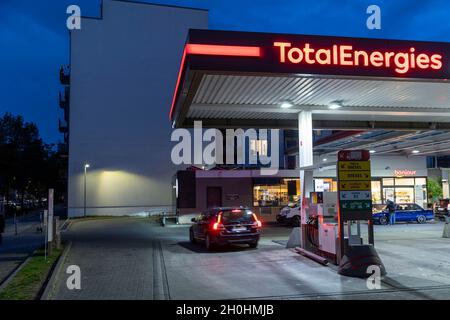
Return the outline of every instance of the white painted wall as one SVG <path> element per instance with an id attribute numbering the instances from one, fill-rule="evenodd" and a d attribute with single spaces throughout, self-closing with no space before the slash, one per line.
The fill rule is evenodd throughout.
<path id="1" fill-rule="evenodd" d="M 80 216 L 83 212 L 83 169 L 85 161 L 90 164 L 87 176 L 87 215 L 133 215 L 150 209 L 171 208 L 171 177 L 180 168 L 173 165 L 170 159 L 171 144 L 170 140 L 171 126 L 168 116 L 183 48 L 189 28 L 208 28 L 208 11 L 107 0 L 103 0 L 103 19 L 82 18 L 81 30 L 71 31 L 71 84 L 70 113 L 69 174 L 68 199 L 69 216 Z"/>

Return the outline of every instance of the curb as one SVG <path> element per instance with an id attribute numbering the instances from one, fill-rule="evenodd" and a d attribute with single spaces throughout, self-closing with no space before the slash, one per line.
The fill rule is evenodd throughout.
<path id="1" fill-rule="evenodd" d="M 59 281 L 59 275 L 62 271 L 62 267 L 66 259 L 72 245 L 72 242 L 69 242 L 67 246 L 66 245 L 54 268 L 52 273 L 49 277 L 49 279 L 45 288 L 40 298 L 40 300 L 52 300 L 56 287 Z"/>
<path id="2" fill-rule="evenodd" d="M 60 232 L 64 232 L 70 230 L 71 227 L 73 223 L 73 222 L 74 221 L 69 218 L 68 218 L 61 224 L 60 228 Z"/>
<path id="3" fill-rule="evenodd" d="M 0 291 L 2 291 L 12 280 L 16 275 L 29 261 L 32 257 L 34 255 L 35 251 L 34 251 L 24 259 L 14 270 L 10 272 L 6 278 L 1 282 L 0 287 Z"/>

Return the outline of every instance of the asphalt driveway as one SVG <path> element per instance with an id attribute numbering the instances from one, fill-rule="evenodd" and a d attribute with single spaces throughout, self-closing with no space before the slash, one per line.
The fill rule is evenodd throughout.
<path id="1" fill-rule="evenodd" d="M 265 226 L 259 248 L 251 249 L 246 246 L 236 246 L 220 249 L 214 252 L 207 252 L 201 244 L 193 245 L 189 243 L 187 226 L 172 226 L 162 227 L 144 218 L 112 218 L 77 221 L 62 237 L 72 243 L 57 278 L 56 284 L 49 297 L 53 299 L 384 299 L 388 298 L 405 299 L 429 299 L 450 298 L 450 239 L 441 238 L 443 224 L 377 226 L 375 236 L 377 249 L 388 271 L 388 276 L 384 279 L 380 290 L 368 290 L 365 280 L 339 276 L 334 266 L 324 267 L 285 248 L 280 243 L 288 238 L 290 228 L 279 226 Z M 81 290 L 68 290 L 66 284 L 68 275 L 64 272 L 68 266 L 74 264 L 81 268 Z"/>

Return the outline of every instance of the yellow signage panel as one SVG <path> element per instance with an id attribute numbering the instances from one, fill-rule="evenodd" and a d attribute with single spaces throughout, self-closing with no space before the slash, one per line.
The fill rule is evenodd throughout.
<path id="1" fill-rule="evenodd" d="M 341 171 L 340 169 L 339 174 L 339 180 L 365 180 L 370 181 L 371 179 L 371 175 L 370 171 Z"/>
<path id="2" fill-rule="evenodd" d="M 350 171 L 358 170 L 362 171 L 362 170 L 366 171 L 370 171 L 370 162 L 368 161 L 340 161 L 339 164 L 339 170 L 352 170 Z"/>
<path id="3" fill-rule="evenodd" d="M 371 182 L 370 180 L 368 181 L 339 181 L 339 190 L 342 191 L 348 191 L 363 190 L 367 190 L 367 191 L 371 190 Z"/>

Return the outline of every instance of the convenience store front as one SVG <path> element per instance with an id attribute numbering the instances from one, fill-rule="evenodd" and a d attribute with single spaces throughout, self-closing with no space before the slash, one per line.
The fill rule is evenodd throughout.
<path id="1" fill-rule="evenodd" d="M 372 198 L 373 204 L 385 204 L 387 200 L 391 200 L 397 203 L 415 203 L 427 209 L 428 202 L 427 201 L 427 177 L 407 177 L 399 176 L 397 177 L 376 177 L 372 178 Z M 337 182 L 335 178 L 314 178 L 314 185 L 315 191 L 337 191 Z"/>
<path id="2" fill-rule="evenodd" d="M 391 200 L 397 203 L 415 203 L 422 207 L 427 208 L 428 204 L 427 199 L 427 176 L 415 176 L 416 170 L 408 170 L 407 176 L 403 171 L 399 171 L 396 176 L 386 177 L 372 177 L 372 198 L 373 204 L 385 204 L 387 200 Z M 299 200 L 300 192 L 300 183 L 299 179 L 273 179 L 270 181 L 263 181 L 255 180 L 253 183 L 253 207 L 282 207 L 287 205 L 291 202 L 295 202 Z M 335 177 L 328 177 L 324 178 L 314 178 L 314 189 L 319 192 L 328 191 L 337 191 L 337 181 Z"/>
<path id="3" fill-rule="evenodd" d="M 300 181 L 298 177 L 298 170 L 280 170 L 276 176 L 267 177 L 261 175 L 259 170 L 197 170 L 193 171 L 179 171 L 176 176 L 177 195 L 176 200 L 176 212 L 182 215 L 200 212 L 210 207 L 221 206 L 247 206 L 259 214 L 266 221 L 274 221 L 277 213 L 291 202 L 297 202 L 300 197 Z M 397 203 L 415 203 L 425 208 L 427 207 L 427 190 L 426 186 L 428 170 L 426 166 L 426 156 L 420 156 L 408 157 L 404 156 L 373 156 L 371 162 L 373 204 L 384 204 L 388 198 Z M 314 191 L 337 191 L 336 172 L 336 167 L 332 165 L 314 171 Z"/>
<path id="4" fill-rule="evenodd" d="M 387 200 L 391 200 L 397 203 L 415 203 L 425 208 L 428 206 L 427 195 L 427 178 L 426 157 L 378 157 L 374 156 L 372 159 L 372 181 L 371 185 L 372 189 L 372 199 L 374 204 L 384 204 Z M 336 173 L 330 170 L 314 172 L 314 187 L 315 191 L 337 191 Z"/>

